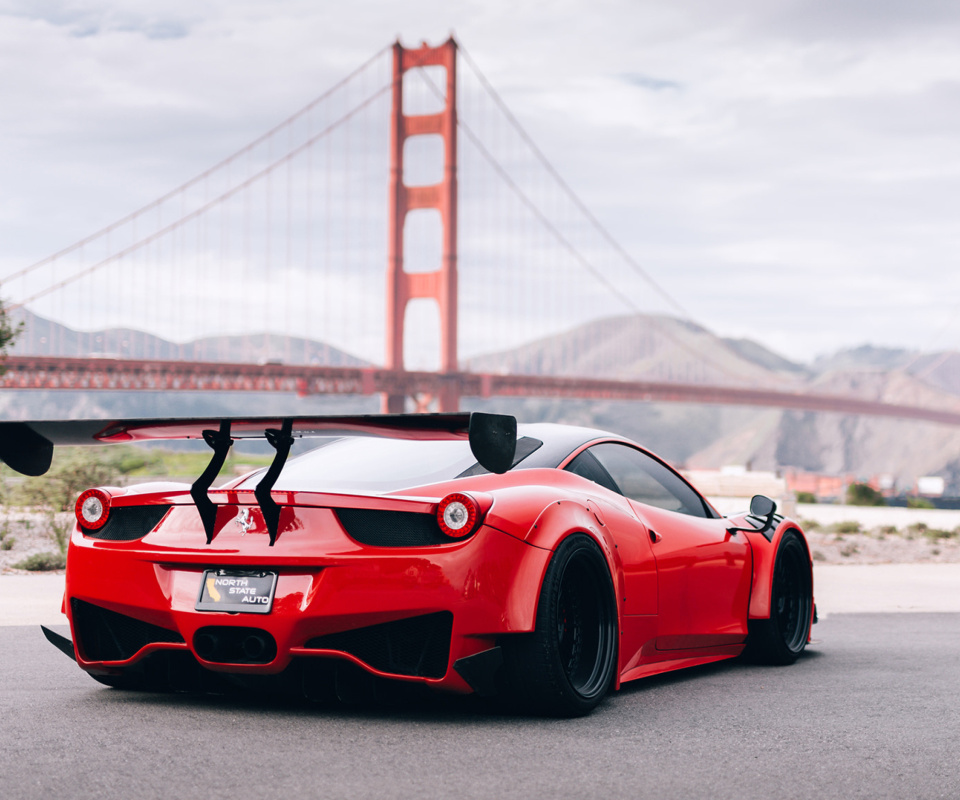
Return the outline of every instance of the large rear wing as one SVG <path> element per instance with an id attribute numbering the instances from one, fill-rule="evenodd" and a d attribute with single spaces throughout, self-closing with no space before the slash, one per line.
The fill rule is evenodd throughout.
<path id="1" fill-rule="evenodd" d="M 201 516 L 210 543 L 217 509 L 206 494 L 223 465 L 230 447 L 235 440 L 265 438 L 276 451 L 275 458 L 254 491 L 274 544 L 279 522 L 279 507 L 269 494 L 282 469 L 295 438 L 329 436 L 378 436 L 392 438 L 433 440 L 468 439 L 473 454 L 479 464 L 490 472 L 503 473 L 511 467 L 515 453 L 517 424 L 513 416 L 474 412 L 464 413 L 334 416 L 67 420 L 0 422 L 0 460 L 16 471 L 29 476 L 43 475 L 51 465 L 55 445 L 94 445 L 182 439 L 203 439 L 215 453 L 204 472 L 192 485 L 191 492 Z"/>

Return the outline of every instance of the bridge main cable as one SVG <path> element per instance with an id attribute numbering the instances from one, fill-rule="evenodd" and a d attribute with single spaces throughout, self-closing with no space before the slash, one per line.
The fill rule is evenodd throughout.
<path id="1" fill-rule="evenodd" d="M 185 223 L 203 216 L 208 211 L 269 175 L 280 166 L 289 162 L 351 119 L 392 88 L 391 82 L 382 87 L 335 121 L 261 170 L 194 210 L 155 232 L 95 263 L 29 296 L 7 306 L 7 310 L 15 310 L 77 281 L 155 241 L 182 227 Z M 37 266 L 47 263 L 56 257 L 51 257 L 42 262 L 37 262 Z"/>
<path id="2" fill-rule="evenodd" d="M 387 45 L 354 70 L 309 103 L 243 147 L 214 165 L 144 206 L 103 228 L 44 258 L 1 279 L 0 283 L 7 283 L 61 258 L 128 224 L 144 214 L 157 208 L 178 195 L 195 186 L 267 141 L 274 135 L 303 117 L 368 68 L 388 51 L 392 45 Z"/>

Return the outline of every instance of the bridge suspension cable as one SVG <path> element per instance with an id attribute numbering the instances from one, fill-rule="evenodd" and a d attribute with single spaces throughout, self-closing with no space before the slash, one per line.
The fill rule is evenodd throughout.
<path id="1" fill-rule="evenodd" d="M 693 320 L 692 315 L 647 272 L 619 242 L 600 221 L 562 176 L 546 155 L 527 132 L 464 47 L 459 44 L 459 50 L 465 61 L 507 120 L 527 145 L 534 156 L 548 172 L 561 190 L 574 204 L 607 243 L 619 254 L 635 273 L 641 277 L 666 303 L 678 313 L 682 319 Z M 469 136 L 475 139 L 474 133 L 467 131 Z M 590 266 L 591 272 L 597 273 L 594 268 Z M 606 278 L 597 277 L 606 283 Z"/>
<path id="2" fill-rule="evenodd" d="M 214 165 L 147 204 L 101 229 L 46 257 L 8 275 L 0 280 L 0 284 L 8 283 L 52 262 L 64 257 L 121 228 L 147 213 L 155 210 L 170 200 L 181 195 L 186 191 L 200 184 L 214 174 L 252 152 L 258 147 L 271 139 L 276 134 L 290 127 L 346 86 L 355 78 L 364 72 L 390 49 L 389 45 L 380 50 L 351 72 L 309 103 L 277 124 L 266 132 Z M 28 302 L 34 298 L 30 298 L 22 302 Z"/>
<path id="3" fill-rule="evenodd" d="M 572 242 L 518 183 L 465 120 L 462 115 L 458 115 L 457 123 L 459 128 L 484 159 L 520 201 L 551 234 L 560 246 L 586 271 L 626 307 L 636 313 L 645 315 L 650 326 L 656 329 L 661 336 L 697 359 L 707 358 L 706 354 L 690 343 L 673 334 L 661 320 L 649 314 L 629 293 L 615 283 Z M 601 222 L 569 184 L 529 134 L 463 46 L 458 43 L 458 50 L 483 88 L 510 125 L 557 186 L 612 250 L 678 314 L 680 319 L 695 323 L 691 314 L 639 264 Z M 713 368 L 727 377 L 739 381 L 750 380 L 750 376 L 721 364 L 714 364 Z M 437 97 L 442 99 L 444 93 L 426 73 L 422 72 L 423 79 Z"/>
<path id="4" fill-rule="evenodd" d="M 125 257 L 146 245 L 152 243 L 205 214 L 215 207 L 272 174 L 279 167 L 285 165 L 349 121 L 389 91 L 392 86 L 388 84 L 375 92 L 336 121 L 251 176 L 209 201 L 159 230 L 112 254 L 106 258 L 71 275 L 9 306 L 9 310 L 13 311 L 63 288 L 94 273 L 109 264 Z M 60 252 L 67 253 L 83 245 L 78 244 Z M 35 267 L 56 259 L 52 256 L 44 262 L 36 262 Z M 15 274 L 11 278 L 17 278 L 32 267 Z M 169 199 L 178 193 L 176 191 L 164 196 Z M 157 201 L 144 209 L 152 208 L 161 201 Z M 133 219 L 132 214 L 124 220 Z M 191 181 L 180 189 L 195 182 Z"/>

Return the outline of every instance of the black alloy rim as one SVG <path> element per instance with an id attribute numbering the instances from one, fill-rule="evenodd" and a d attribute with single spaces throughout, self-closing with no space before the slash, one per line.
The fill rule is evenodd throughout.
<path id="1" fill-rule="evenodd" d="M 779 629 L 785 646 L 792 652 L 799 652 L 803 647 L 806 640 L 810 615 L 809 571 L 805 568 L 803 547 L 791 539 L 780 551 L 778 555 L 775 576 L 775 583 L 777 590 L 775 605 L 775 613 Z"/>
<path id="2" fill-rule="evenodd" d="M 613 651 L 615 626 L 605 593 L 605 583 L 603 577 L 587 558 L 574 556 L 565 566 L 557 599 L 557 641 L 561 664 L 565 675 L 571 686 L 582 697 L 589 699 L 605 690 Z"/>

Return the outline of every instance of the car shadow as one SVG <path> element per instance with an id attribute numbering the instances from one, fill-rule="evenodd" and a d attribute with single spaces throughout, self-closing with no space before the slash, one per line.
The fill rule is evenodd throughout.
<path id="1" fill-rule="evenodd" d="M 709 676 L 719 676 L 728 674 L 741 673 L 745 671 L 762 673 L 782 668 L 775 665 L 768 665 L 754 662 L 742 657 L 737 657 L 662 673 L 622 684 L 617 694 L 623 696 L 697 681 Z M 817 650 L 805 649 L 799 656 L 795 665 L 786 665 L 786 668 L 813 662 L 825 656 L 824 652 Z"/>
<path id="2" fill-rule="evenodd" d="M 251 716 L 294 718 L 307 720 L 372 721 L 400 720 L 439 724 L 452 722 L 478 725 L 487 724 L 571 724 L 617 712 L 617 699 L 696 682 L 711 677 L 728 676 L 747 671 L 761 673 L 777 668 L 754 663 L 738 658 L 668 672 L 623 684 L 618 692 L 610 694 L 589 717 L 576 719 L 564 719 L 535 714 L 509 707 L 501 698 L 487 698 L 474 695 L 450 695 L 438 693 L 416 684 L 382 682 L 376 684 L 375 691 L 365 694 L 357 692 L 345 699 L 331 695 L 317 701 L 289 692 L 247 690 L 239 687 L 219 692 L 153 692 L 93 687 L 86 700 L 93 703 L 149 709 L 185 709 Z M 797 665 L 812 663 L 824 657 L 824 652 L 807 649 L 798 660 Z"/>

